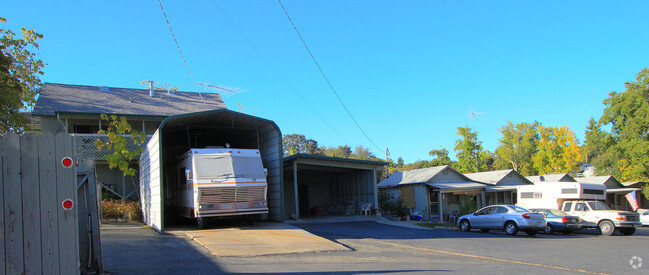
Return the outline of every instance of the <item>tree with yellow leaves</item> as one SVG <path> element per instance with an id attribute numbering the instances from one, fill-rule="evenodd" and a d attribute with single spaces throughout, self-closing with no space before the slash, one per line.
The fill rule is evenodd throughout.
<path id="1" fill-rule="evenodd" d="M 567 173 L 579 171 L 579 161 L 582 155 L 582 150 L 576 137 L 570 128 L 566 126 L 559 127 L 555 126 L 548 127 L 540 125 L 539 130 L 538 150 L 532 157 L 534 168 L 541 174 Z"/>

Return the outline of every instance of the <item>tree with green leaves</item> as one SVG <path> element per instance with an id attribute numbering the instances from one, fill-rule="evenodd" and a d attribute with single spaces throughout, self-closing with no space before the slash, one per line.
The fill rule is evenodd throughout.
<path id="1" fill-rule="evenodd" d="M 608 98 L 604 100 L 605 110 L 598 123 L 601 127 L 610 127 L 611 132 L 605 134 L 604 142 L 592 138 L 587 140 L 587 146 L 606 148 L 605 152 L 593 157 L 593 162 L 597 174 L 611 172 L 619 181 L 649 181 L 649 69 L 644 67 L 636 76 L 636 81 L 625 83 L 626 92 L 611 92 Z M 606 134 L 611 135 L 606 138 Z"/>
<path id="2" fill-rule="evenodd" d="M 443 148 L 441 149 L 435 149 L 431 150 L 428 154 L 434 158 L 429 162 L 428 167 L 432 167 L 445 165 L 449 165 L 451 164 L 451 160 L 449 156 L 449 152 L 447 149 Z"/>
<path id="3" fill-rule="evenodd" d="M 546 127 L 540 124 L 539 131 L 538 151 L 531 157 L 534 163 L 533 167 L 538 170 L 538 174 L 550 174 L 576 172 L 579 170 L 579 162 L 582 157 L 582 150 L 576 137 L 570 128 L 566 126 L 558 127 Z"/>
<path id="4" fill-rule="evenodd" d="M 142 148 L 138 148 L 146 141 L 146 135 L 142 132 L 137 131 L 132 129 L 131 125 L 127 121 L 125 117 L 118 117 L 114 115 L 109 116 L 103 113 L 100 118 L 108 123 L 107 130 L 100 130 L 97 134 L 106 135 L 108 141 L 103 141 L 100 139 L 95 140 L 95 145 L 99 151 L 104 148 L 108 149 L 111 153 L 106 156 L 110 168 L 113 169 L 117 168 L 126 176 L 134 176 L 138 171 L 130 166 L 130 165 L 133 160 L 137 158 L 142 150 Z M 134 145 L 139 149 L 129 149 L 130 144 Z M 130 135 L 130 143 L 126 136 L 126 135 Z"/>
<path id="5" fill-rule="evenodd" d="M 283 136 L 282 140 L 284 155 L 303 154 L 312 154 L 317 155 L 321 154 L 317 141 L 310 139 L 306 139 L 305 135 L 297 134 L 288 134 Z"/>
<path id="6" fill-rule="evenodd" d="M 10 30 L 0 28 L 0 134 L 11 132 L 22 133 L 28 121 L 21 115 L 21 111 L 32 109 L 36 101 L 36 95 L 38 90 L 42 84 L 40 77 L 43 73 L 44 64 L 33 51 L 38 49 L 38 39 L 42 39 L 44 36 L 34 31 L 36 30 L 21 27 L 22 38 L 18 38 L 14 32 Z M 6 19 L 0 17 L 0 23 L 7 23 Z"/>
<path id="7" fill-rule="evenodd" d="M 532 123 L 521 123 L 514 125 L 510 120 L 505 125 L 497 130 L 503 135 L 495 152 L 496 160 L 495 166 L 499 169 L 512 169 L 526 176 L 535 175 L 539 172 L 533 166 L 532 155 L 537 152 L 537 145 L 539 138 L 538 128 L 541 124 L 536 121 Z"/>
<path id="8" fill-rule="evenodd" d="M 329 147 L 323 146 L 320 148 L 320 152 L 322 152 L 322 155 L 326 156 L 344 158 L 349 158 L 352 156 L 352 152 L 351 147 L 347 145 L 342 145 L 344 146 L 333 147 Z"/>
<path id="9" fill-rule="evenodd" d="M 374 154 L 370 152 L 369 148 L 367 148 L 361 145 L 357 145 L 359 146 L 356 146 L 353 153 L 351 157 L 355 159 L 370 160 L 376 160 L 378 159 Z"/>
<path id="10" fill-rule="evenodd" d="M 457 127 L 457 134 L 460 138 L 455 143 L 454 149 L 458 160 L 454 167 L 457 170 L 462 173 L 467 173 L 480 172 L 480 162 L 479 155 L 482 150 L 482 142 L 477 140 L 477 132 L 472 132 L 470 127 Z"/>

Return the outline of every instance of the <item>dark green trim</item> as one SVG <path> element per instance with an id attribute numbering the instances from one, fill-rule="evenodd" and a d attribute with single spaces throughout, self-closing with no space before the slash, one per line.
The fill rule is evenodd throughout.
<path id="1" fill-rule="evenodd" d="M 288 162 L 297 159 L 301 158 L 310 159 L 320 160 L 333 161 L 349 163 L 362 164 L 380 166 L 384 166 L 389 164 L 387 162 L 355 159 L 347 158 L 333 157 L 317 155 L 307 154 L 303 154 L 299 153 L 301 154 L 296 154 L 288 156 L 283 158 L 283 162 Z"/>

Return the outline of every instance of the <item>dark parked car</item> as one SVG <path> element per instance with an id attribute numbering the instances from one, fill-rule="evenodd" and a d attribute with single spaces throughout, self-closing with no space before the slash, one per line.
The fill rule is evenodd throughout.
<path id="1" fill-rule="evenodd" d="M 530 209 L 530 211 L 544 215 L 547 224 L 544 230 L 546 234 L 551 234 L 558 231 L 568 234 L 575 231 L 579 230 L 583 228 L 583 224 L 581 220 L 578 216 L 573 216 L 563 211 L 555 209 L 549 209 L 533 208 L 535 209 Z"/>
<path id="2" fill-rule="evenodd" d="M 492 229 L 497 230 L 503 230 L 509 235 L 516 235 L 520 229 L 525 232 L 530 236 L 534 236 L 540 231 L 544 231 L 546 223 L 543 215 L 533 212 L 521 207 L 513 205 L 492 205 L 480 209 L 474 213 L 462 216 L 458 220 L 458 227 L 463 231 L 469 231 L 472 229 L 481 229 L 482 232 L 487 232 Z"/>

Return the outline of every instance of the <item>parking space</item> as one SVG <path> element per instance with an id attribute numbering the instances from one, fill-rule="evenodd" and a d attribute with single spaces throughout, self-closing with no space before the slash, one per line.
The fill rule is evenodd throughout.
<path id="1" fill-rule="evenodd" d="M 420 228 L 413 223 L 379 222 L 366 218 L 361 219 L 348 217 L 297 221 L 292 225 L 274 223 L 262 224 L 256 228 L 246 228 L 242 226 L 220 226 L 206 230 L 196 230 L 189 228 L 174 230 L 168 234 L 158 235 L 150 229 L 138 227 L 102 227 L 105 269 L 115 274 L 160 273 L 173 274 L 184 268 L 190 273 L 322 273 L 332 272 L 355 273 L 380 273 L 391 272 L 426 273 L 444 271 L 464 273 L 498 274 L 505 273 L 528 273 L 575 274 L 592 273 L 629 274 L 646 272 L 647 266 L 634 269 L 632 263 L 637 263 L 639 258 L 649 259 L 649 251 L 645 248 L 649 240 L 649 227 L 639 228 L 633 236 L 599 236 L 596 230 L 587 230 L 568 235 L 561 234 L 528 236 L 524 233 L 511 236 L 499 231 L 484 233 L 478 231 L 464 232 L 456 230 L 435 230 Z M 284 248 L 273 245 L 285 243 Z M 298 247 L 310 247 L 303 250 Z"/>
<path id="2" fill-rule="evenodd" d="M 248 257 L 265 255 L 316 252 L 339 251 L 346 251 L 351 249 L 340 244 L 316 235 L 310 233 L 292 225 L 282 223 L 264 222 L 255 226 L 233 227 L 224 227 L 200 230 L 190 229 L 174 229 L 168 230 L 168 233 L 178 235 L 185 235 L 192 239 L 205 248 L 213 255 L 219 257 L 244 256 Z"/>

